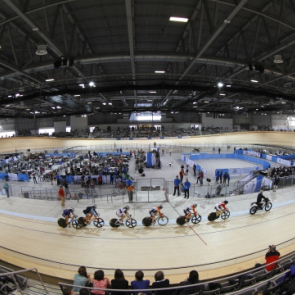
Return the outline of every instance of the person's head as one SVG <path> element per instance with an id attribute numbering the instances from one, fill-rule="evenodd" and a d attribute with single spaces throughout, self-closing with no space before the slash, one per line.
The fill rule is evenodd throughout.
<path id="1" fill-rule="evenodd" d="M 101 280 L 105 279 L 104 278 L 104 271 L 103 270 L 99 270 L 95 272 L 94 275 L 94 279 L 98 281 Z"/>
<path id="2" fill-rule="evenodd" d="M 176 178 L 178 178 L 178 175 L 176 175 Z"/>
<path id="3" fill-rule="evenodd" d="M 130 208 L 128 205 L 124 207 L 124 209 L 129 210 Z"/>
<path id="4" fill-rule="evenodd" d="M 159 205 L 159 209 L 163 209 L 163 206 L 161 205 Z"/>
<path id="5" fill-rule="evenodd" d="M 144 274 L 141 270 L 138 270 L 135 274 L 135 278 L 139 281 L 143 280 Z"/>
<path id="6" fill-rule="evenodd" d="M 186 182 L 188 182 L 188 179 L 186 179 Z"/>
<path id="7" fill-rule="evenodd" d="M 90 293 L 89 289 L 83 288 L 81 288 L 79 292 L 79 295 L 90 295 Z"/>
<path id="8" fill-rule="evenodd" d="M 73 292 L 72 288 L 68 287 L 65 287 L 63 290 L 63 295 L 74 295 L 74 290 Z"/>
<path id="9" fill-rule="evenodd" d="M 95 210 L 97 207 L 96 203 L 93 207 Z"/>
<path id="10" fill-rule="evenodd" d="M 275 245 L 271 245 L 270 244 L 269 249 L 271 252 L 275 252 L 276 250 L 276 246 Z"/>
<path id="11" fill-rule="evenodd" d="M 196 270 L 192 270 L 191 272 L 190 270 L 189 277 L 189 281 L 192 283 L 198 283 L 199 279 L 199 275 L 197 271 Z"/>
<path id="12" fill-rule="evenodd" d="M 197 207 L 197 204 L 195 204 L 191 205 L 195 208 Z"/>
<path id="13" fill-rule="evenodd" d="M 117 280 L 124 280 L 124 275 L 122 270 L 118 269 L 116 269 L 114 274 L 114 278 Z"/>
<path id="14" fill-rule="evenodd" d="M 85 267 L 84 266 L 80 266 L 78 270 L 78 273 L 82 276 L 86 277 L 87 279 L 87 272 Z"/>
<path id="15" fill-rule="evenodd" d="M 60 186 L 61 190 L 63 187 L 61 184 Z"/>
<path id="16" fill-rule="evenodd" d="M 224 204 L 228 204 L 228 200 L 227 202 L 225 199 Z"/>
<path id="17" fill-rule="evenodd" d="M 155 280 L 156 281 L 160 281 L 164 279 L 164 275 L 163 271 L 159 271 L 157 272 L 156 272 L 154 276 Z"/>

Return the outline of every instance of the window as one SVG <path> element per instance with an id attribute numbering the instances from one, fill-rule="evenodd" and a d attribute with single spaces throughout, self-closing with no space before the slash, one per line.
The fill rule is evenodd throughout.
<path id="1" fill-rule="evenodd" d="M 142 121 L 146 122 L 161 121 L 161 112 L 141 112 L 137 113 L 132 113 L 130 117 L 130 121 Z"/>
<path id="2" fill-rule="evenodd" d="M 39 134 L 47 134 L 52 135 L 52 133 L 56 130 L 53 128 L 39 128 Z"/>

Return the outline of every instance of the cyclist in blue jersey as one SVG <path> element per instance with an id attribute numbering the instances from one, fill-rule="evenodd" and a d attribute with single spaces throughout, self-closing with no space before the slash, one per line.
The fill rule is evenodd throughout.
<path id="1" fill-rule="evenodd" d="M 94 217 L 98 215 L 97 211 L 96 210 L 97 206 L 95 205 L 91 206 L 85 207 L 87 208 L 83 210 L 83 213 L 86 215 L 84 221 L 86 223 L 91 223 L 93 221 Z"/>
<path id="2" fill-rule="evenodd" d="M 70 228 L 69 222 L 69 218 L 73 218 L 75 216 L 74 213 L 74 208 L 69 208 L 71 209 L 64 209 L 62 213 L 62 215 L 65 219 L 67 226 L 69 226 Z"/>

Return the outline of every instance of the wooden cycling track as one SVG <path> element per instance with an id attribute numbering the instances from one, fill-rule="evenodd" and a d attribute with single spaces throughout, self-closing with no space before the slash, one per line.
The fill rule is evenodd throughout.
<path id="1" fill-rule="evenodd" d="M 105 270 L 106 276 L 113 278 L 114 269 L 121 268 L 129 280 L 134 278 L 134 272 L 138 269 L 143 269 L 146 277 L 151 279 L 156 270 L 162 269 L 173 284 L 186 278 L 189 271 L 194 268 L 200 272 L 200 279 L 215 278 L 251 268 L 256 262 L 263 263 L 266 250 L 269 244 L 277 244 L 282 255 L 295 251 L 294 232 L 295 202 L 290 204 L 272 209 L 269 213 L 261 212 L 252 217 L 248 214 L 237 216 L 232 216 L 226 221 L 217 221 L 210 223 L 203 221 L 192 229 L 187 227 L 180 227 L 174 224 L 163 227 L 144 228 L 140 226 L 133 229 L 122 228 L 114 229 L 107 226 L 101 229 L 97 229 L 92 226 L 79 231 L 59 228 L 55 222 L 34 219 L 29 217 L 25 218 L 4 213 L 0 213 L 0 259 L 24 268 L 37 267 L 41 273 L 62 278 L 72 279 L 79 265 L 86 265 L 90 274 L 100 268 Z M 167 139 L 161 140 L 161 144 L 191 144 L 198 145 L 215 143 L 215 145 L 222 144 L 265 144 L 294 146 L 294 133 L 286 132 L 242 132 L 237 133 L 202 136 L 186 139 Z M 114 141 L 76 139 L 22 138 L 17 137 L 9 139 L 0 139 L 0 152 L 8 152 L 19 146 L 24 150 L 31 148 L 41 149 L 46 148 L 114 144 Z M 131 144 L 146 144 L 146 140 L 134 140 Z M 276 192 L 276 203 L 281 199 L 281 193 Z M 130 141 L 121 140 L 120 144 L 130 144 Z M 251 202 L 247 202 L 246 207 L 247 211 Z M 291 188 L 289 192 L 291 199 L 293 194 Z M 2 204 L 0 199 L 0 209 L 3 209 Z"/>
<path id="2" fill-rule="evenodd" d="M 119 268 L 123 269 L 127 278 L 134 279 L 134 272 L 138 269 L 143 269 L 146 277 L 152 278 L 156 270 L 163 270 L 171 282 L 177 283 L 187 277 L 188 272 L 192 269 L 198 269 L 201 279 L 213 278 L 248 269 L 258 262 L 263 264 L 265 251 L 269 244 L 279 244 L 284 241 L 289 241 L 277 247 L 282 254 L 286 254 L 295 250 L 295 243 L 292 239 L 294 234 L 295 203 L 273 209 L 269 212 L 261 212 L 253 216 L 247 215 L 232 217 L 225 221 L 220 220 L 213 222 L 204 221 L 190 228 L 186 226 L 170 225 L 163 227 L 158 226 L 147 228 L 140 226 L 133 229 L 122 227 L 115 229 L 108 226 L 98 229 L 93 226 L 80 230 L 59 228 L 55 222 L 43 221 L 3 214 L 0 214 L 0 246 L 1 260 L 26 268 L 36 266 L 41 273 L 53 276 L 71 279 L 79 266 L 83 265 L 87 266 L 89 272 L 93 273 L 96 269 L 103 269 L 108 277 L 113 277 L 114 269 Z M 8 200 L 2 198 L 2 203 Z"/>

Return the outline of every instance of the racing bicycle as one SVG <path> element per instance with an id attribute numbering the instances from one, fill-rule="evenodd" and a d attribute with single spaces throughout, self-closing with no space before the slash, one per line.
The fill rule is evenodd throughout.
<path id="1" fill-rule="evenodd" d="M 132 219 L 132 215 L 130 215 L 130 218 L 125 217 L 125 225 L 130 228 L 134 228 L 137 224 L 137 222 L 133 217 Z M 119 219 L 115 218 L 114 218 L 112 219 L 111 219 L 109 223 L 111 227 L 117 228 L 121 226 L 122 225 L 124 224 L 121 224 Z"/>
<path id="2" fill-rule="evenodd" d="M 154 221 L 154 226 L 157 222 L 160 226 L 162 226 L 166 225 L 169 221 L 169 218 L 163 214 L 160 215 L 162 216 L 156 216 L 155 220 Z M 142 220 L 142 224 L 147 227 L 152 225 L 152 218 L 150 217 L 146 217 Z"/>
<path id="3" fill-rule="evenodd" d="M 70 217 L 69 225 L 76 229 L 81 229 L 82 227 L 82 226 L 79 221 L 79 220 L 81 217 L 79 219 L 77 215 L 74 215 L 71 219 Z M 67 226 L 65 218 L 59 218 L 58 221 L 58 225 L 63 228 L 66 228 Z"/>
<path id="4" fill-rule="evenodd" d="M 202 216 L 197 213 L 198 214 L 191 214 L 191 216 L 188 220 L 187 222 L 192 222 L 193 224 L 197 224 L 202 220 Z M 185 216 L 179 216 L 176 221 L 177 224 L 180 225 L 184 225 L 186 223 L 186 219 Z"/>

